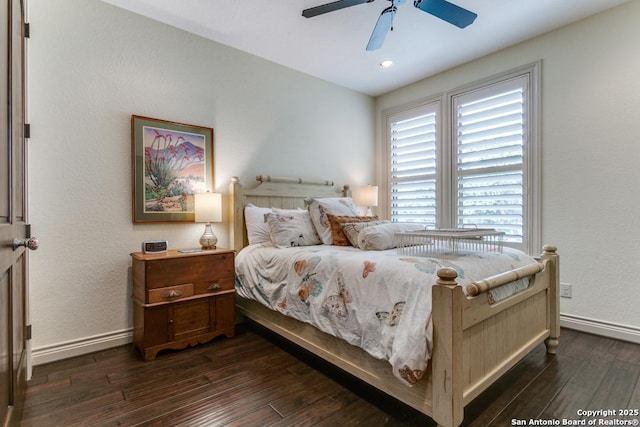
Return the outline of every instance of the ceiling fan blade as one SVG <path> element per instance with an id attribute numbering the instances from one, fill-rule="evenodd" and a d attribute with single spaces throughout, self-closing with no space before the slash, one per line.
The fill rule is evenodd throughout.
<path id="1" fill-rule="evenodd" d="M 308 18 L 323 14 L 337 10 L 357 5 L 374 1 L 375 0 L 339 0 L 326 4 L 311 8 L 306 9 L 302 11 L 302 16 Z"/>
<path id="2" fill-rule="evenodd" d="M 397 6 L 393 5 L 383 10 L 383 11 L 379 17 L 366 48 L 367 51 L 379 49 L 382 45 L 388 32 L 392 27 L 393 23 L 393 19 L 397 10 Z"/>
<path id="3" fill-rule="evenodd" d="M 460 28 L 464 28 L 473 23 L 477 16 L 477 14 L 468 10 L 451 3 L 445 0 L 414 0 L 414 6 L 419 9 L 435 16 Z"/>

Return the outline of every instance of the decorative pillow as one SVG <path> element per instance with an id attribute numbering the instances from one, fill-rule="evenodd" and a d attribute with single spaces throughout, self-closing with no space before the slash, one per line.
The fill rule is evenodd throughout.
<path id="1" fill-rule="evenodd" d="M 274 209 L 272 213 L 268 213 L 265 217 L 268 224 L 272 243 L 278 247 L 308 246 L 320 244 L 321 242 L 312 224 L 309 212 L 305 210 L 288 210 Z"/>
<path id="2" fill-rule="evenodd" d="M 244 210 L 245 224 L 247 231 L 247 235 L 249 244 L 257 244 L 270 242 L 270 234 L 269 227 L 265 219 L 265 215 L 272 212 L 271 208 L 258 207 L 252 204 L 246 205 Z"/>
<path id="3" fill-rule="evenodd" d="M 361 223 L 379 220 L 377 216 L 337 216 L 330 214 L 326 214 L 329 220 L 333 245 L 342 246 L 348 246 L 351 244 L 343 231 L 343 225 L 347 223 Z"/>
<path id="4" fill-rule="evenodd" d="M 333 243 L 331 232 L 330 223 L 328 219 L 327 214 L 339 216 L 358 216 L 357 208 L 350 197 L 337 197 L 335 198 L 316 198 L 312 200 L 309 206 L 309 210 L 312 222 L 322 242 L 329 245 Z"/>
<path id="5" fill-rule="evenodd" d="M 380 220 L 378 221 L 374 221 L 354 223 L 349 223 L 343 224 L 342 230 L 344 235 L 346 236 L 350 244 L 358 249 L 358 235 L 361 230 L 365 228 L 387 223 L 391 222 L 387 220 Z"/>
<path id="6" fill-rule="evenodd" d="M 406 223 L 386 223 L 362 229 L 358 235 L 358 248 L 365 250 L 384 250 L 396 247 L 395 233 L 423 230 L 425 229 L 425 225 Z"/>

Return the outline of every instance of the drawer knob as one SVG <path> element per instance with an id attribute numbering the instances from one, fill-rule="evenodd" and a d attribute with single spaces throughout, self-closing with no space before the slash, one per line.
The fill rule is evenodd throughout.
<path id="1" fill-rule="evenodd" d="M 214 291 L 222 289 L 221 288 L 221 286 L 217 283 L 212 283 L 207 289 L 210 291 Z"/>
<path id="2" fill-rule="evenodd" d="M 178 290 L 171 290 L 169 291 L 164 293 L 163 296 L 165 298 L 176 298 L 182 296 L 182 291 Z"/>

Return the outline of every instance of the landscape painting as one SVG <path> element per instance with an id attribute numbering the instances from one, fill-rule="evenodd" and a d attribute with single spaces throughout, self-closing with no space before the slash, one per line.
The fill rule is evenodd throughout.
<path id="1" fill-rule="evenodd" d="M 133 166 L 133 214 L 134 222 L 159 222 L 194 221 L 194 194 L 213 189 L 213 129 L 138 116 L 132 116 Z"/>

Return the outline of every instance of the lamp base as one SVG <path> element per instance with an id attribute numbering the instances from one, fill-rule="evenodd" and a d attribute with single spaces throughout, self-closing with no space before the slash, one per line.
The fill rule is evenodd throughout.
<path id="1" fill-rule="evenodd" d="M 213 231 L 209 222 L 205 226 L 205 230 L 199 241 L 202 249 L 205 250 L 216 249 L 216 245 L 218 240 Z"/>

